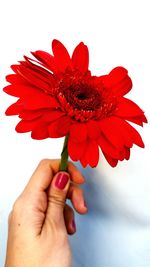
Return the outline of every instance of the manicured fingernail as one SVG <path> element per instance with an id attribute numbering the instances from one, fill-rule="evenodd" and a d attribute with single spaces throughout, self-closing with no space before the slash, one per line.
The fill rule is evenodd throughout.
<path id="1" fill-rule="evenodd" d="M 76 227 L 75 220 L 73 218 L 71 224 L 73 231 L 76 231 Z"/>
<path id="2" fill-rule="evenodd" d="M 55 186 L 60 189 L 63 190 L 65 187 L 69 179 L 69 177 L 65 172 L 63 173 L 58 173 L 57 176 L 55 183 Z"/>

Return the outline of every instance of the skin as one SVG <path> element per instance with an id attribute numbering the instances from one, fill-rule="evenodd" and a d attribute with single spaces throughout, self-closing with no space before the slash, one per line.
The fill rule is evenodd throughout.
<path id="1" fill-rule="evenodd" d="M 76 232 L 74 220 L 74 212 L 72 208 L 65 203 L 67 198 L 70 199 L 74 208 L 78 213 L 83 214 L 87 212 L 87 208 L 84 199 L 83 192 L 80 188 L 80 184 L 84 183 L 84 178 L 77 168 L 70 162 L 69 162 L 67 175 L 69 179 L 64 189 L 59 189 L 55 183 L 58 176 L 60 160 L 42 160 L 33 174 L 23 192 L 17 199 L 9 216 L 9 225 L 8 236 L 7 251 L 5 267 L 42 267 L 72 267 L 72 258 L 71 251 L 68 239 L 68 234 L 73 234 Z"/>

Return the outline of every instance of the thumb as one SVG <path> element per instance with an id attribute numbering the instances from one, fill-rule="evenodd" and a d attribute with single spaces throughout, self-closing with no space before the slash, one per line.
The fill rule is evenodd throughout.
<path id="1" fill-rule="evenodd" d="M 46 218 L 48 221 L 53 222 L 60 225 L 60 223 L 63 223 L 64 225 L 64 216 L 63 214 L 66 197 L 69 187 L 70 182 L 70 178 L 68 173 L 64 172 L 58 172 L 54 177 L 49 188 L 48 193 L 48 205 L 47 209 Z"/>

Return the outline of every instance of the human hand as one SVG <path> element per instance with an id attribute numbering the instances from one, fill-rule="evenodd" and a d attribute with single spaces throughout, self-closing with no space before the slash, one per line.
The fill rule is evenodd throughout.
<path id="1" fill-rule="evenodd" d="M 67 197 L 70 199 L 76 211 L 82 214 L 87 213 L 87 208 L 85 204 L 83 193 L 79 186 L 84 182 L 84 178 L 77 168 L 70 162 L 68 166 L 68 173 L 64 172 L 58 172 L 59 170 L 60 160 L 42 160 L 33 174 L 22 194 L 18 198 L 15 203 L 9 217 L 9 227 L 7 248 L 6 263 L 5 267 L 70 267 L 72 261 L 71 256 L 71 252 L 68 240 L 68 234 L 66 233 L 72 234 L 76 231 L 74 219 L 74 213 L 72 208 L 65 203 Z"/>

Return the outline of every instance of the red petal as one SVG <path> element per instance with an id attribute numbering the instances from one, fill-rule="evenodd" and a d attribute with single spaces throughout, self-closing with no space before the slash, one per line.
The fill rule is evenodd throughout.
<path id="1" fill-rule="evenodd" d="M 33 110 L 45 108 L 55 108 L 59 107 L 59 105 L 56 99 L 52 97 L 49 95 L 47 95 L 43 93 L 41 93 L 37 91 L 37 93 L 32 96 L 33 95 L 29 95 L 25 97 L 22 99 L 21 100 L 23 104 L 25 109 Z"/>
<path id="2" fill-rule="evenodd" d="M 112 116 L 112 117 L 107 118 L 103 120 L 100 122 L 101 128 L 107 139 L 113 144 L 118 147 L 120 147 L 120 149 L 121 151 L 124 146 L 131 147 L 132 147 L 133 143 L 133 139 L 129 131 L 125 128 L 124 121 L 119 118 L 115 117 Z"/>
<path id="3" fill-rule="evenodd" d="M 8 108 L 5 113 L 5 114 L 9 116 L 12 115 L 17 115 L 22 111 L 23 107 L 22 106 L 18 104 L 18 100 L 17 102 L 13 104 L 9 107 Z"/>
<path id="4" fill-rule="evenodd" d="M 140 147 L 144 148 L 144 144 L 142 139 L 140 135 L 137 131 L 137 130 L 133 128 L 130 124 L 125 121 L 123 122 L 125 131 L 128 131 L 130 134 L 133 140 L 134 144 L 135 144 Z"/>
<path id="5" fill-rule="evenodd" d="M 47 67 L 49 69 L 53 72 L 57 72 L 57 66 L 56 66 L 54 57 L 48 53 L 44 51 L 38 50 L 39 51 L 31 52 L 33 56 L 43 64 L 43 66 Z M 32 60 L 31 58 L 30 60 Z"/>
<path id="6" fill-rule="evenodd" d="M 80 157 L 80 161 L 83 167 L 86 167 L 88 164 L 93 168 L 97 166 L 99 159 L 99 153 L 98 144 L 94 141 L 89 139 L 87 143 L 86 144 L 86 148 L 81 158 Z"/>
<path id="7" fill-rule="evenodd" d="M 56 138 L 66 136 L 68 134 L 71 121 L 70 117 L 65 116 L 60 118 L 48 125 L 49 137 Z"/>
<path id="8" fill-rule="evenodd" d="M 125 159 L 128 160 L 129 160 L 130 156 L 130 148 L 124 147 L 125 151 Z"/>
<path id="9" fill-rule="evenodd" d="M 125 78 L 121 81 L 114 85 L 113 85 L 111 89 L 113 93 L 117 96 L 123 96 L 125 95 L 131 90 L 132 86 L 132 81 L 130 77 L 129 76 L 125 76 L 127 77 Z"/>
<path id="10" fill-rule="evenodd" d="M 143 122 L 147 123 L 147 120 L 145 116 L 143 115 L 135 117 L 133 117 L 128 118 L 128 117 L 125 118 L 126 120 L 134 123 L 138 125 L 143 126 Z"/>
<path id="11" fill-rule="evenodd" d="M 88 122 L 87 125 L 87 129 L 88 137 L 90 137 L 92 139 L 97 139 L 100 135 L 100 128 L 98 123 L 96 122 L 98 121 L 92 121 L 92 120 Z"/>
<path id="12" fill-rule="evenodd" d="M 22 65 L 21 65 L 19 66 L 18 67 L 18 73 L 26 80 L 31 84 L 44 91 L 49 92 L 50 90 L 50 84 L 49 84 L 43 80 L 43 76 L 36 72 L 38 71 L 27 68 Z M 51 79 L 51 76 L 48 77 Z"/>
<path id="13" fill-rule="evenodd" d="M 56 110 L 57 111 L 53 110 L 51 111 L 46 111 L 42 118 L 44 121 L 49 122 L 54 121 L 64 116 L 64 113 L 60 111 Z"/>
<path id="14" fill-rule="evenodd" d="M 80 143 L 86 141 L 87 135 L 87 127 L 85 123 L 75 123 L 71 125 L 70 130 L 70 137 L 72 141 L 73 139 L 73 142 Z"/>
<path id="15" fill-rule="evenodd" d="M 24 120 L 33 120 L 37 118 L 42 116 L 43 114 L 43 111 L 45 113 L 45 109 L 44 111 L 43 110 L 30 111 L 26 110 L 21 110 L 19 113 L 19 118 L 23 119 Z"/>
<path id="16" fill-rule="evenodd" d="M 128 72 L 125 68 L 118 66 L 119 67 L 115 67 L 109 74 L 109 81 L 111 84 L 112 85 L 116 83 L 116 81 L 118 82 L 125 78 L 127 76 Z"/>
<path id="17" fill-rule="evenodd" d="M 101 135 L 98 139 L 98 141 L 97 139 L 98 144 L 103 152 L 104 153 L 105 153 L 110 156 L 116 159 L 122 159 L 122 155 L 120 155 L 120 150 L 119 150 L 112 145 L 102 134 Z"/>
<path id="18" fill-rule="evenodd" d="M 114 124 L 112 119 L 111 118 L 107 118 L 103 120 L 99 122 L 99 124 L 104 135 L 112 144 L 113 145 L 120 150 L 122 150 L 122 149 L 124 145 L 124 141 L 121 135 L 120 136 L 120 131 L 118 132 L 117 128 L 115 126 L 115 124 Z"/>
<path id="19" fill-rule="evenodd" d="M 75 161 L 79 160 L 84 152 L 86 148 L 86 142 L 78 143 L 72 141 L 71 138 L 69 138 L 68 143 L 68 153 L 71 159 Z"/>
<path id="20" fill-rule="evenodd" d="M 111 157 L 104 153 L 104 155 L 107 161 L 111 167 L 116 167 L 116 166 L 118 162 L 118 160 Z"/>
<path id="21" fill-rule="evenodd" d="M 31 137 L 34 139 L 40 140 L 45 139 L 49 137 L 49 133 L 47 127 L 47 125 L 42 122 L 43 123 L 39 123 L 37 127 L 36 127 L 32 130 Z"/>
<path id="22" fill-rule="evenodd" d="M 11 69 L 16 73 L 18 72 L 18 66 L 20 65 L 16 64 L 12 64 L 14 65 L 11 65 Z"/>
<path id="23" fill-rule="evenodd" d="M 32 131 L 34 127 L 38 125 L 39 121 L 39 119 L 34 119 L 36 120 L 28 121 L 22 120 L 17 124 L 16 128 L 15 128 L 18 133 L 22 133 Z"/>
<path id="24" fill-rule="evenodd" d="M 54 56 L 55 61 L 57 65 L 59 71 L 64 72 L 67 67 L 71 67 L 72 63 L 71 65 L 71 60 L 69 54 L 67 50 L 62 43 L 57 40 L 53 40 L 52 44 L 52 48 Z"/>
<path id="25" fill-rule="evenodd" d="M 7 81 L 12 84 L 17 84 L 28 85 L 29 83 L 22 77 L 18 74 L 11 74 L 6 76 L 6 81 Z"/>
<path id="26" fill-rule="evenodd" d="M 141 120 L 146 123 L 148 123 L 148 121 L 145 115 L 143 114 L 141 115 L 140 116 Z"/>
<path id="27" fill-rule="evenodd" d="M 40 91 L 37 91 L 37 88 L 33 86 L 28 84 L 29 85 L 18 84 L 14 84 L 16 85 L 9 85 L 4 88 L 4 92 L 10 95 L 17 97 L 21 97 L 28 96 L 32 94 L 32 95 L 36 94 L 38 94 L 36 93 Z"/>
<path id="28" fill-rule="evenodd" d="M 47 70 L 40 66 L 36 65 L 33 63 L 32 63 L 31 59 L 27 58 L 29 57 L 24 56 L 25 60 L 26 61 L 20 61 L 20 65 L 23 66 L 30 71 L 32 71 L 32 73 L 40 79 L 44 81 L 50 85 L 52 88 L 55 84 L 55 82 L 54 75 Z"/>
<path id="29" fill-rule="evenodd" d="M 120 97 L 119 103 L 118 103 L 116 111 L 115 110 L 114 115 L 121 117 L 125 117 L 123 118 L 130 117 L 134 117 L 138 116 L 143 115 L 143 111 L 139 108 L 139 106 L 132 101 L 128 99 L 122 97 L 121 99 Z"/>
<path id="30" fill-rule="evenodd" d="M 130 144 L 131 142 L 143 148 L 144 146 L 144 144 L 140 135 L 139 134 L 130 124 L 123 120 L 119 118 L 115 117 L 111 117 L 110 121 L 113 122 L 114 127 L 119 131 L 121 135 L 124 140 L 125 144 L 125 146 L 130 147 L 131 147 Z"/>
<path id="31" fill-rule="evenodd" d="M 78 69 L 79 71 L 84 72 L 88 71 L 89 58 L 89 54 L 87 46 L 82 42 L 75 48 L 75 49 L 72 56 L 72 60 L 74 68 Z"/>
<path id="32" fill-rule="evenodd" d="M 105 75 L 102 80 L 103 80 L 104 85 L 112 90 L 116 96 L 122 96 L 126 94 L 131 90 L 132 86 L 132 82 L 130 78 L 127 74 L 128 73 L 126 69 L 122 67 L 117 67 L 113 69 L 107 76 Z"/>

